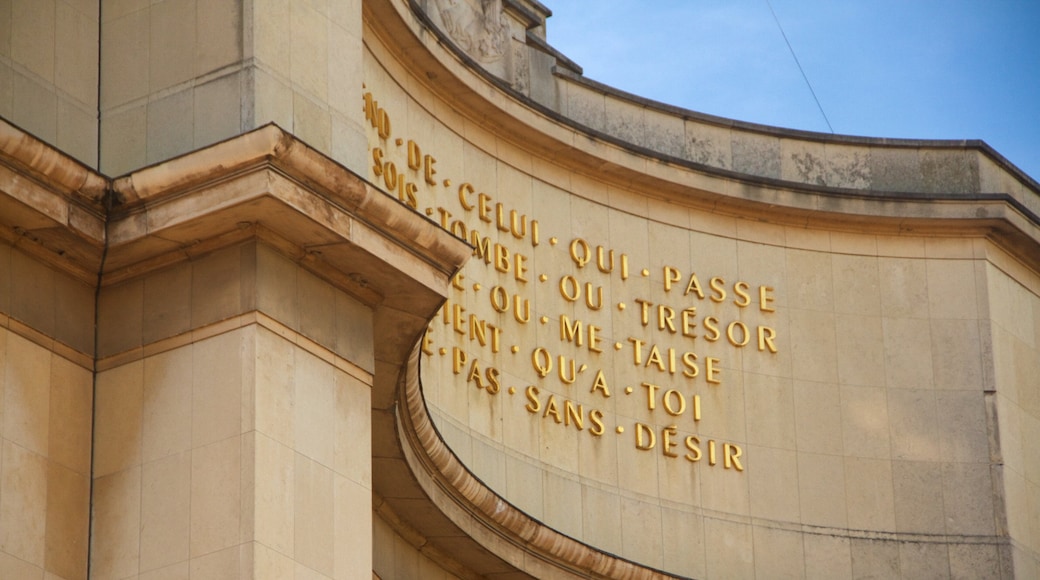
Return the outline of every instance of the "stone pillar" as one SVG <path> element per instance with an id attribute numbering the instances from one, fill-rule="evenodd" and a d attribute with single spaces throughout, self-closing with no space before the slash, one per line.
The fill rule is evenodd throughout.
<path id="1" fill-rule="evenodd" d="M 361 104 L 362 21 L 360 0 L 317 2 L 299 0 L 163 0 L 156 2 L 119 2 L 108 0 L 102 3 L 101 54 L 101 170 L 115 176 L 224 140 L 272 122 L 356 172 L 362 172 L 366 149 Z"/>
<path id="2" fill-rule="evenodd" d="M 155 573 L 207 578 L 284 578 L 302 574 L 333 578 L 368 578 L 371 570 L 371 462 L 368 442 L 373 362 L 372 310 L 265 245 L 250 241 L 105 289 L 102 299 L 102 369 L 98 376 L 95 468 L 93 578 L 118 578 Z"/>
<path id="3" fill-rule="evenodd" d="M 113 187 L 124 204 L 113 209 L 99 303 L 91 578 L 99 579 L 135 577 L 250 578 L 370 578 L 372 573 L 372 412 L 375 398 L 390 399 L 407 356 L 443 299 L 449 278 L 469 254 L 469 247 L 280 129 L 268 126 L 235 139 L 117 180 Z"/>
<path id="4" fill-rule="evenodd" d="M 0 3 L 0 117 L 8 119 L 48 143 L 58 147 L 81 162 L 93 167 L 97 165 L 97 141 L 99 0 L 11 0 Z"/>

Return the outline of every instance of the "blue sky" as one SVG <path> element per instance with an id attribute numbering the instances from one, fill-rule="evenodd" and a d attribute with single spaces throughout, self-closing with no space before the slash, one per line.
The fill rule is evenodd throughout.
<path id="1" fill-rule="evenodd" d="M 982 139 L 1036 180 L 1040 180 L 1040 0 L 769 0 L 836 134 L 927 139 Z M 585 76 L 631 93 L 693 110 L 740 120 L 811 131 L 830 132 L 764 0 L 542 0 L 554 12 L 547 25 L 548 42 L 583 67 Z"/>

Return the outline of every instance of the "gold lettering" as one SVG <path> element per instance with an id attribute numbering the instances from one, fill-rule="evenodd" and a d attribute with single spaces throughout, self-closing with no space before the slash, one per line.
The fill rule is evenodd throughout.
<path id="1" fill-rule="evenodd" d="M 451 212 L 442 207 L 439 206 L 436 208 L 440 217 L 440 224 L 443 229 L 448 229 L 449 225 L 449 221 L 452 216 Z M 466 239 L 465 233 L 464 235 L 460 236 L 462 239 Z M 453 230 L 452 233 L 457 236 L 459 235 Z M 465 228 L 463 224 L 463 231 L 465 231 Z"/>
<path id="2" fill-rule="evenodd" d="M 505 209 L 503 203 L 495 203 L 496 222 L 496 226 L 499 231 L 505 232 L 509 232 L 509 228 L 505 221 Z"/>
<path id="3" fill-rule="evenodd" d="M 739 459 L 742 453 L 741 449 L 738 445 L 727 443 L 723 445 L 724 461 L 724 469 L 734 468 L 738 471 L 743 471 L 744 469 Z"/>
<path id="4" fill-rule="evenodd" d="M 699 446 L 700 440 L 697 436 L 692 435 L 685 437 L 685 447 L 690 452 L 685 455 L 686 459 L 692 462 L 696 462 L 700 460 L 702 455 Z"/>
<path id="5" fill-rule="evenodd" d="M 721 336 L 718 326 L 718 319 L 712 315 L 704 319 L 704 326 L 709 333 L 703 337 L 710 342 L 718 341 Z"/>
<path id="6" fill-rule="evenodd" d="M 601 391 L 604 397 L 608 398 L 611 396 L 603 370 L 598 370 L 592 386 L 589 392 Z"/>
<path id="7" fill-rule="evenodd" d="M 481 346 L 485 346 L 487 337 L 487 326 L 486 322 L 475 315 L 471 313 L 469 321 L 469 341 L 477 340 Z"/>
<path id="8" fill-rule="evenodd" d="M 593 352 L 600 353 L 603 349 L 599 346 L 603 340 L 598 335 L 599 327 L 590 324 L 588 325 L 589 343 L 588 349 Z"/>
<path id="9" fill-rule="evenodd" d="M 424 333 L 422 341 L 422 352 L 427 355 L 433 355 L 432 345 L 433 343 L 431 333 L 431 329 L 428 327 L 426 332 Z"/>
<path id="10" fill-rule="evenodd" d="M 759 286 L 759 294 L 760 310 L 764 312 L 775 312 L 775 308 L 770 305 L 774 300 L 774 298 L 770 293 L 774 291 L 773 287 L 765 286 Z"/>
<path id="11" fill-rule="evenodd" d="M 565 414 L 564 419 L 565 425 L 569 425 L 573 421 L 575 426 L 580 430 L 584 430 L 584 410 L 583 405 L 578 404 L 577 407 L 571 400 L 565 400 Z"/>
<path id="12" fill-rule="evenodd" d="M 559 424 L 563 422 L 556 400 L 555 395 L 550 395 L 550 396 L 546 404 L 546 408 L 542 418 L 548 417 L 551 413 L 555 422 Z"/>
<path id="13" fill-rule="evenodd" d="M 489 214 L 490 210 L 489 203 L 491 199 L 487 194 L 482 192 L 478 194 L 478 216 L 480 220 L 491 224 L 493 221 Z"/>
<path id="14" fill-rule="evenodd" d="M 514 278 L 518 281 L 526 283 L 528 281 L 525 275 L 528 269 L 526 256 L 519 253 L 514 253 L 514 260 L 515 264 L 514 273 L 515 271 Z"/>
<path id="15" fill-rule="evenodd" d="M 662 399 L 663 405 L 667 413 L 674 416 L 680 416 L 685 412 L 686 406 L 686 400 L 682 393 L 674 389 L 670 389 L 665 392 Z M 677 399 L 677 403 L 672 402 Z"/>
<path id="16" fill-rule="evenodd" d="M 642 423 L 635 423 L 636 439 L 636 448 L 642 450 L 650 450 L 655 446 L 656 440 L 656 434 L 650 427 Z"/>
<path id="17" fill-rule="evenodd" d="M 469 211 L 476 207 L 468 201 L 467 196 L 475 192 L 474 187 L 468 182 L 460 185 L 458 191 L 458 196 L 460 204 L 464 210 Z"/>
<path id="18" fill-rule="evenodd" d="M 659 305 L 658 310 L 658 324 L 659 330 L 664 330 L 667 328 L 673 335 L 676 331 L 673 320 L 675 316 L 675 311 L 670 307 Z"/>
<path id="19" fill-rule="evenodd" d="M 696 334 L 691 330 L 696 326 L 696 322 L 693 320 L 696 315 L 696 307 L 688 307 L 682 311 L 682 332 L 683 336 L 691 338 L 696 338 Z"/>
<path id="20" fill-rule="evenodd" d="M 475 382 L 477 388 L 486 388 L 482 381 L 481 371 L 478 360 L 474 360 L 471 365 L 469 373 L 466 380 L 468 382 Z"/>
<path id="21" fill-rule="evenodd" d="M 609 250 L 608 254 L 609 258 L 609 264 L 604 264 L 604 248 L 601 246 L 597 246 L 597 266 L 600 271 L 604 273 L 609 273 L 613 271 L 615 262 L 613 250 Z"/>
<path id="22" fill-rule="evenodd" d="M 713 292 L 710 298 L 713 301 L 719 303 L 723 302 L 726 298 L 727 294 L 724 286 L 725 282 L 723 278 L 719 277 L 714 277 L 709 280 L 709 285 Z"/>
<path id="23" fill-rule="evenodd" d="M 776 332 L 773 328 L 765 326 L 758 326 L 758 350 L 763 351 L 767 349 L 772 353 L 776 353 L 778 352 L 773 340 L 776 336 Z"/>
<path id="24" fill-rule="evenodd" d="M 422 156 L 420 146 L 413 140 L 409 139 L 407 143 L 407 163 L 409 168 L 413 170 L 417 170 L 421 168 L 422 164 Z"/>
<path id="25" fill-rule="evenodd" d="M 663 287 L 666 292 L 670 291 L 672 283 L 680 281 L 682 276 L 679 270 L 670 266 L 664 266 L 664 273 Z"/>
<path id="26" fill-rule="evenodd" d="M 515 239 L 522 239 L 526 236 L 527 230 L 527 216 L 520 214 L 515 210 L 510 210 L 510 225 L 509 230 Z"/>
<path id="27" fill-rule="evenodd" d="M 672 437 L 677 435 L 678 431 L 676 425 L 670 425 L 662 429 L 662 452 L 665 456 L 672 457 L 678 457 L 678 454 L 671 451 L 671 448 L 679 445 L 671 440 Z"/>
<path id="28" fill-rule="evenodd" d="M 489 297 L 492 307 L 496 312 L 503 313 L 508 311 L 510 303 L 510 297 L 507 290 L 501 286 L 495 285 L 489 293 Z"/>
<path id="29" fill-rule="evenodd" d="M 474 256 L 478 259 L 482 259 L 486 264 L 490 264 L 492 259 L 491 246 L 491 242 L 490 238 L 481 236 L 477 230 L 470 230 L 470 241 L 474 248 Z"/>
<path id="30" fill-rule="evenodd" d="M 374 147 L 372 150 L 373 164 L 373 172 L 376 177 L 382 176 L 383 170 L 383 153 L 382 149 L 378 147 Z"/>
<path id="31" fill-rule="evenodd" d="M 601 410 L 594 409 L 589 412 L 589 419 L 592 424 L 590 428 L 590 433 L 596 436 L 600 436 L 604 434 L 605 430 L 604 424 L 602 420 L 603 418 L 603 414 Z"/>
<path id="32" fill-rule="evenodd" d="M 525 406 L 525 408 L 529 413 L 536 414 L 541 410 L 541 403 L 538 398 L 539 390 L 537 387 L 532 385 L 527 387 L 525 390 L 525 395 L 529 402 Z"/>
<path id="33" fill-rule="evenodd" d="M 463 367 L 468 359 L 468 357 L 464 351 L 457 347 L 453 347 L 453 373 L 457 375 L 460 374 Z"/>
<path id="34" fill-rule="evenodd" d="M 570 255 L 573 261 L 581 268 L 591 261 L 591 251 L 587 242 L 580 238 L 575 238 L 570 245 Z"/>
<path id="35" fill-rule="evenodd" d="M 576 319 L 573 324 L 569 324 L 571 319 L 566 315 L 561 315 L 560 320 L 560 337 L 561 341 L 574 342 L 578 347 L 583 345 L 584 336 L 582 326 L 582 322 Z"/>
<path id="36" fill-rule="evenodd" d="M 581 292 L 580 287 L 576 279 L 573 276 L 567 275 L 560 279 L 559 287 L 562 297 L 571 302 L 576 301 L 580 296 Z"/>
<path id="37" fill-rule="evenodd" d="M 660 386 L 645 382 L 640 385 L 646 388 L 647 394 L 647 400 L 648 410 L 654 411 L 656 407 L 656 391 L 661 388 Z"/>
<path id="38" fill-rule="evenodd" d="M 682 357 L 683 366 L 687 369 L 683 371 L 683 375 L 690 379 L 697 377 L 699 374 L 699 368 L 696 362 L 697 358 L 697 354 L 690 352 L 685 352 Z"/>
<path id="39" fill-rule="evenodd" d="M 537 347 L 532 353 L 532 364 L 534 369 L 541 378 L 545 378 L 552 370 L 552 358 L 548 351 L 543 347 Z"/>
<path id="40" fill-rule="evenodd" d="M 592 283 L 586 283 L 586 306 L 593 310 L 600 310 L 603 305 L 603 287 L 601 286 L 596 287 L 598 299 L 594 302 L 593 299 Z"/>
<path id="41" fill-rule="evenodd" d="M 705 296 L 700 284 L 699 280 L 695 273 L 691 273 L 687 286 L 684 292 L 684 296 L 688 295 L 692 292 L 696 294 L 700 299 L 704 299 Z"/>
<path id="42" fill-rule="evenodd" d="M 647 326 L 649 323 L 649 307 L 653 305 L 653 303 L 644 300 L 640 298 L 635 298 L 634 301 L 641 306 L 641 322 L 643 326 Z"/>
<path id="43" fill-rule="evenodd" d="M 719 377 L 721 373 L 721 369 L 717 369 L 716 365 L 721 364 L 718 358 L 708 357 L 705 359 L 706 363 L 706 382 L 713 384 L 721 384 Z"/>
<path id="44" fill-rule="evenodd" d="M 436 184 L 436 180 L 434 177 L 437 172 L 434 166 L 436 162 L 436 159 L 430 155 L 424 155 L 424 179 L 427 184 L 432 186 Z"/>
<path id="45" fill-rule="evenodd" d="M 466 334 L 466 330 L 464 326 L 464 319 L 463 313 L 465 312 L 465 308 L 459 304 L 453 304 L 453 329 L 457 334 L 464 335 Z"/>
<path id="46" fill-rule="evenodd" d="M 645 343 L 638 339 L 630 336 L 627 340 L 633 344 L 633 348 L 634 364 L 638 366 L 642 364 L 642 347 Z"/>
<path id="47" fill-rule="evenodd" d="M 750 303 L 750 296 L 746 291 L 751 287 L 745 282 L 739 281 L 734 284 L 733 289 L 738 298 L 738 299 L 733 302 L 739 307 L 747 307 Z"/>
<path id="48" fill-rule="evenodd" d="M 495 253 L 494 265 L 496 270 L 503 273 L 508 273 L 510 270 L 509 252 L 507 248 L 499 243 L 495 243 L 494 247 Z"/>
<path id="49" fill-rule="evenodd" d="M 749 342 L 750 334 L 745 324 L 740 321 L 733 321 L 727 326 L 726 333 L 728 339 L 731 344 L 737 347 L 743 347 Z M 740 328 L 741 332 L 741 336 L 739 339 L 734 336 L 734 328 Z"/>
<path id="50" fill-rule="evenodd" d="M 573 384 L 576 380 L 576 363 L 574 359 L 568 359 L 563 355 L 559 355 L 558 359 L 559 367 L 559 371 L 558 373 L 560 380 L 566 384 Z M 566 372 L 569 365 L 570 375 L 568 376 Z"/>
<path id="51" fill-rule="evenodd" d="M 648 355 L 646 366 L 648 367 L 652 364 L 656 365 L 660 371 L 665 371 L 666 369 L 664 361 L 661 357 L 661 355 L 657 345 L 652 345 Z"/>

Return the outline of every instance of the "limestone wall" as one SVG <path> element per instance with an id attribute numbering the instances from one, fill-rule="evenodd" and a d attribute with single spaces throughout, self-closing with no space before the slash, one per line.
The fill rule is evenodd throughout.
<path id="1" fill-rule="evenodd" d="M 99 44 L 98 19 L 99 0 L 12 0 L 0 3 L 0 115 L 47 142 L 58 147 L 85 164 L 96 167 L 98 161 L 97 148 L 98 125 L 97 121 Z"/>
<path id="2" fill-rule="evenodd" d="M 86 579 L 90 492 L 92 404 L 92 366 L 89 356 L 69 344 L 88 349 L 93 340 L 90 330 L 93 312 L 91 288 L 47 267 L 4 242 L 0 246 L 0 429 L 0 578 L 42 578 L 44 573 L 67 580 Z M 83 323 L 83 327 L 74 330 L 66 325 Z"/>
<path id="3" fill-rule="evenodd" d="M 224 0 L 165 0 L 161 2 L 106 2 L 103 7 L 101 70 L 101 170 L 114 176 L 209 145 L 274 121 L 320 151 L 351 167 L 360 167 L 361 134 L 355 100 L 359 89 L 357 52 L 360 48 L 360 1 L 318 3 L 296 0 L 291 2 Z"/>
<path id="4" fill-rule="evenodd" d="M 420 363 L 423 395 L 440 438 L 476 479 L 457 484 L 466 497 L 484 499 L 468 487 L 480 484 L 543 526 L 608 554 L 680 577 L 775 575 L 818 577 L 1029 574 L 1036 563 L 1025 461 L 1001 463 L 1005 429 L 1019 435 L 1021 410 L 1005 398 L 1002 382 L 1025 382 L 1005 352 L 1025 347 L 989 337 L 1005 324 L 991 318 L 993 291 L 1017 251 L 1016 280 L 1030 280 L 1035 263 L 1037 185 L 979 143 L 891 141 L 822 136 L 712 119 L 649 103 L 557 70 L 553 102 L 496 81 L 509 76 L 509 66 L 486 62 L 462 45 L 447 51 L 452 33 L 425 35 L 435 16 L 409 44 L 407 8 L 396 6 L 405 24 L 396 27 L 388 10 L 371 27 L 364 70 L 371 181 L 475 247 L 473 259 L 454 280 L 448 302 L 429 328 Z M 497 515 L 501 505 L 488 500 L 487 517 L 508 528 L 519 517 Z M 1017 326 L 1032 328 L 1032 309 L 1015 307 Z M 438 83 L 413 83 L 417 69 Z M 518 538 L 533 533 L 515 523 Z"/>

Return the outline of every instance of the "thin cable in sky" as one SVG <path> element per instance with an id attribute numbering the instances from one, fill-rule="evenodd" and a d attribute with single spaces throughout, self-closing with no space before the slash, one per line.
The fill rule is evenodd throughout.
<path id="1" fill-rule="evenodd" d="M 770 0 L 766 0 L 766 3 L 796 64 L 801 74 L 811 93 L 813 98 L 831 133 L 836 133 L 826 115 L 822 106 L 809 80 L 796 55 L 794 50 L 785 33 L 775 11 L 772 6 Z"/>

